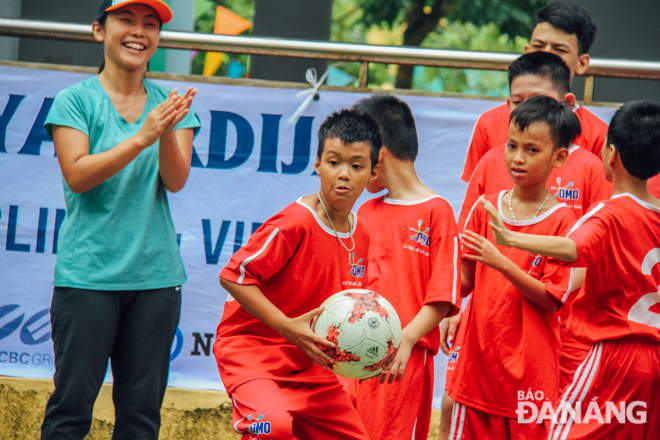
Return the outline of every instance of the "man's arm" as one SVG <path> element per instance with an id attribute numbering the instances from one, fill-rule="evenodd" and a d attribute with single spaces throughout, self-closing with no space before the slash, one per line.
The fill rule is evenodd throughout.
<path id="1" fill-rule="evenodd" d="M 494 233 L 497 243 L 502 246 L 512 247 L 527 251 L 536 254 L 550 257 L 571 263 L 578 259 L 577 245 L 570 238 L 528 234 L 510 231 L 505 226 L 499 213 L 493 205 L 482 197 L 479 199 L 491 218 L 490 226 Z"/>
<path id="2" fill-rule="evenodd" d="M 334 347 L 332 343 L 315 334 L 310 327 L 310 321 L 324 310 L 322 306 L 295 318 L 289 318 L 266 297 L 256 285 L 242 285 L 220 278 L 220 284 L 245 310 L 265 324 L 276 331 L 283 337 L 304 352 L 311 360 L 325 368 L 331 368 L 334 361 L 319 348 L 317 344 Z"/>

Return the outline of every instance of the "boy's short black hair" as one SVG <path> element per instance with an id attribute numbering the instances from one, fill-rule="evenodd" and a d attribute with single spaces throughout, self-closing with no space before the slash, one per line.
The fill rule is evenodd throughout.
<path id="1" fill-rule="evenodd" d="M 382 132 L 381 128 L 374 118 L 367 114 L 351 109 L 344 109 L 334 112 L 326 118 L 319 129 L 318 136 L 319 141 L 317 154 L 320 160 L 326 139 L 335 138 L 340 139 L 343 143 L 366 142 L 370 144 L 370 156 L 372 169 L 378 162 L 378 157 L 382 143 Z"/>
<path id="2" fill-rule="evenodd" d="M 646 101 L 632 101 L 624 105 L 616 111 L 610 123 L 607 136 L 607 143 L 615 146 L 619 153 L 623 166 L 629 174 L 641 180 L 646 180 L 660 173 L 660 104 Z"/>
<path id="3" fill-rule="evenodd" d="M 573 141 L 581 134 L 581 126 L 578 118 L 571 109 L 552 98 L 540 95 L 527 100 L 515 108 L 510 117 L 510 122 L 513 122 L 521 132 L 528 128 L 531 125 L 538 122 L 545 123 L 549 126 L 550 132 L 555 149 L 562 148 L 568 148 Z"/>
<path id="4" fill-rule="evenodd" d="M 580 6 L 560 2 L 550 4 L 537 13 L 533 21 L 532 30 L 539 24 L 546 22 L 552 26 L 570 35 L 575 35 L 578 43 L 578 50 L 579 56 L 588 52 L 595 38 L 597 28 L 595 23 L 586 9 Z"/>
<path id="5" fill-rule="evenodd" d="M 406 102 L 395 96 L 382 94 L 368 97 L 357 102 L 352 108 L 370 115 L 380 124 L 383 134 L 383 144 L 389 152 L 399 159 L 415 161 L 418 153 L 419 146 L 415 122 L 412 111 Z"/>
<path id="6" fill-rule="evenodd" d="M 513 61 L 508 70 L 509 87 L 515 78 L 525 75 L 532 75 L 549 79 L 553 84 L 556 91 L 562 96 L 570 92 L 570 70 L 560 57 L 552 53 L 539 51 L 525 54 Z"/>

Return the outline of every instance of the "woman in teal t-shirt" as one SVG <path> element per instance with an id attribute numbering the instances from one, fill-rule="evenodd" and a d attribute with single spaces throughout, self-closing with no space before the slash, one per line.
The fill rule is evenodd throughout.
<path id="1" fill-rule="evenodd" d="M 89 431 L 94 403 L 105 375 L 109 358 L 114 381 L 113 393 L 116 415 L 114 438 L 157 439 L 160 426 L 160 408 L 167 383 L 171 346 L 179 321 L 181 302 L 181 286 L 186 279 L 167 199 L 167 191 L 176 192 L 183 188 L 189 175 L 194 133 L 200 125 L 190 106 L 196 91 L 191 87 L 183 96 L 143 79 L 146 66 L 158 45 L 161 26 L 172 18 L 170 8 L 160 0 L 103 0 L 93 30 L 95 38 L 104 45 L 104 62 L 98 75 L 58 92 L 44 126 L 53 140 L 62 172 L 67 214 L 60 230 L 51 312 L 52 335 L 55 355 L 55 390 L 48 403 L 42 429 L 42 439 L 61 438 L 83 438 Z"/>

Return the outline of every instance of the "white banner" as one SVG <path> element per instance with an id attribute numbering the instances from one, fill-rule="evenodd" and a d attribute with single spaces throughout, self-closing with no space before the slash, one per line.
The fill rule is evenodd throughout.
<path id="1" fill-rule="evenodd" d="M 319 182 L 313 171 L 319 125 L 331 111 L 350 106 L 365 94 L 321 91 L 319 100 L 311 103 L 294 127 L 285 124 L 301 103 L 294 96 L 300 90 L 156 81 L 168 87 L 183 90 L 191 85 L 198 89 L 193 106 L 203 125 L 194 142 L 193 167 L 186 186 L 180 193 L 168 195 L 188 279 L 184 286 L 181 321 L 173 344 L 169 385 L 177 387 L 223 389 L 211 350 L 216 327 L 221 317 L 226 294 L 218 282 L 218 274 L 233 254 L 262 222 L 302 195 L 318 191 Z M 49 314 L 58 230 L 65 213 L 60 170 L 52 143 L 42 128 L 53 98 L 59 90 L 88 78 L 89 74 L 0 67 L 0 268 L 0 375 L 36 378 L 51 378 L 54 370 Z M 479 115 L 501 102 L 470 99 L 402 96 L 413 108 L 420 140 L 420 152 L 416 164 L 421 180 L 447 199 L 457 214 L 467 186 L 459 179 L 472 129 Z M 436 381 L 434 406 L 440 407 L 444 384 L 446 357 L 441 354 L 436 358 Z M 614 108 L 592 108 L 604 120 L 609 122 Z M 359 203 L 373 196 L 365 192 Z"/>

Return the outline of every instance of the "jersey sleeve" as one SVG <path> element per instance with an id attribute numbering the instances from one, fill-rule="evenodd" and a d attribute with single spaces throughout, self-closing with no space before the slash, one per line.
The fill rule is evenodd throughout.
<path id="1" fill-rule="evenodd" d="M 468 149 L 463 172 L 461 179 L 466 182 L 470 180 L 472 175 L 478 164 L 480 159 L 485 155 L 488 150 L 487 136 L 485 132 L 485 125 L 481 116 L 476 122 Z"/>
<path id="2" fill-rule="evenodd" d="M 459 240 L 452 207 L 443 200 L 443 204 L 434 208 L 433 221 L 429 251 L 430 255 L 430 277 L 426 292 L 424 304 L 435 302 L 449 302 L 454 305 L 448 315 L 455 315 L 459 310 L 456 306 L 460 301 L 460 257 Z"/>
<path id="3" fill-rule="evenodd" d="M 574 224 L 566 236 L 576 244 L 578 257 L 574 262 L 568 263 L 564 263 L 565 266 L 578 267 L 587 267 L 599 259 L 602 255 L 607 244 L 608 230 L 607 223 L 604 213 L 605 207 L 604 203 L 600 203 L 592 209 Z"/>
<path id="4" fill-rule="evenodd" d="M 76 129 L 89 137 L 89 124 L 86 117 L 85 105 L 83 97 L 70 88 L 59 91 L 54 100 L 44 123 L 44 128 L 49 137 L 52 139 L 52 130 L 53 126 L 64 126 Z"/>
<path id="5" fill-rule="evenodd" d="M 482 194 L 483 196 L 485 189 L 485 182 L 488 170 L 485 161 L 481 160 L 477 166 L 470 179 L 464 200 L 462 205 L 457 224 L 458 230 L 461 235 L 466 224 L 467 218 L 475 203 Z"/>
<path id="6" fill-rule="evenodd" d="M 483 207 L 477 199 L 472 206 L 467 216 L 466 223 L 461 234 L 465 234 L 465 231 L 470 231 L 474 232 L 479 235 L 484 236 L 486 231 L 483 231 L 484 215 L 488 215 Z M 470 250 L 462 246 L 461 247 L 461 255 L 470 254 L 471 252 Z"/>
<path id="7" fill-rule="evenodd" d="M 545 285 L 546 291 L 563 303 L 568 299 L 569 295 L 573 290 L 573 284 L 574 268 L 568 268 L 559 261 L 551 258 L 547 258 L 543 269 L 543 273 L 540 279 Z M 574 216 L 572 212 L 569 212 L 561 219 L 559 225 L 553 230 L 555 236 L 565 236 L 574 220 Z"/>
<path id="8" fill-rule="evenodd" d="M 242 285 L 254 285 L 261 287 L 262 282 L 270 278 L 284 267 L 293 256 L 298 243 L 292 243 L 279 228 L 272 224 L 267 223 L 258 229 L 250 238 L 247 244 L 236 252 L 220 274 L 220 278 Z"/>

